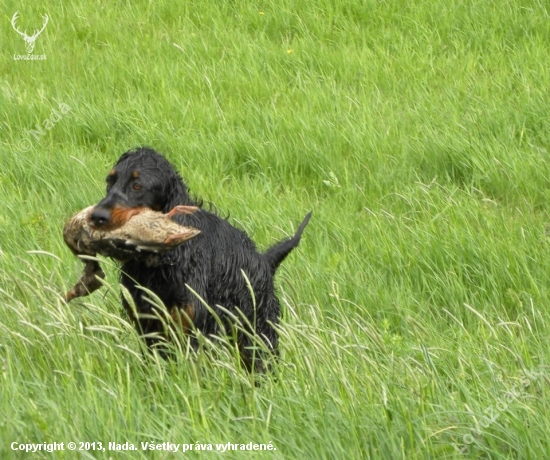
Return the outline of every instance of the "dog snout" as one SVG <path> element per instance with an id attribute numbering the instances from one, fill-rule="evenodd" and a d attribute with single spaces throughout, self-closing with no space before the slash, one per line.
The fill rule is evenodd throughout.
<path id="1" fill-rule="evenodd" d="M 91 212 L 88 217 L 89 223 L 92 227 L 96 227 L 99 228 L 104 226 L 110 222 L 111 218 L 111 214 L 110 210 L 100 206 L 96 206 Z"/>

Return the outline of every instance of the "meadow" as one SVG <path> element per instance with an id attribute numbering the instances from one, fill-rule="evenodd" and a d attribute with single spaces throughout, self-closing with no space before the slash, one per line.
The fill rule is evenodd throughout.
<path id="1" fill-rule="evenodd" d="M 388 1 L 376 0 L 240 2 L 96 1 L 22 3 L 2 0 L 0 73 L 0 458 L 130 458 L 403 459 L 543 459 L 549 457 L 550 309 L 550 218 L 550 7 L 540 0 Z M 104 195 L 104 177 L 120 154 L 138 145 L 149 145 L 170 158 L 192 190 L 265 248 L 293 232 L 309 209 L 314 213 L 300 245 L 283 264 L 275 281 L 284 311 L 280 327 L 281 359 L 272 374 L 261 376 L 244 372 L 230 349 L 218 347 L 196 359 L 184 348 L 169 362 L 143 352 L 143 345 L 121 308 L 117 263 L 104 259 L 109 287 L 66 305 L 61 297 L 79 277 L 82 265 L 64 245 L 60 231 L 73 213 L 97 201 Z M 9 23 L 17 10 L 20 31 L 39 29 L 45 13 L 50 21 L 36 40 L 33 53 L 47 58 L 23 61 L 25 42 Z M 24 453 L 13 446 L 64 442 L 63 451 Z M 268 444 L 273 450 L 215 450 L 226 444 Z M 141 443 L 167 443 L 180 444 L 179 452 L 143 449 Z M 138 451 L 109 450 L 109 443 L 135 445 Z M 85 450 L 68 451 L 69 441 Z"/>

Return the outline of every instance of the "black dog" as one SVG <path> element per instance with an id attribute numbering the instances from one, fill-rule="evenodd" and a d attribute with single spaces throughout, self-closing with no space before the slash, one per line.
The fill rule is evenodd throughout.
<path id="1" fill-rule="evenodd" d="M 107 196 L 95 206 L 90 216 L 90 226 L 105 229 L 121 225 L 136 208 L 146 207 L 167 213 L 177 205 L 198 206 L 198 210 L 189 214 L 177 214 L 172 218 L 182 225 L 195 227 L 202 231 L 199 235 L 173 250 L 157 255 L 138 255 L 122 265 L 121 281 L 131 294 L 137 311 L 137 316 L 123 297 L 124 307 L 150 346 L 159 341 L 158 336 L 166 335 L 165 325 L 153 315 L 154 308 L 145 291 L 136 286 L 141 286 L 153 292 L 163 301 L 174 321 L 187 333 L 193 326 L 207 336 L 218 336 L 224 332 L 229 333 L 235 318 L 243 318 L 244 330 L 237 330 L 237 340 L 243 361 L 247 367 L 263 372 L 262 350 L 253 350 L 253 336 L 260 337 L 268 349 L 277 355 L 278 337 L 273 325 L 279 323 L 280 305 L 275 293 L 273 278 L 278 266 L 298 243 L 311 215 L 307 215 L 294 236 L 275 245 L 262 254 L 258 252 L 254 243 L 244 232 L 234 227 L 217 215 L 201 208 L 202 203 L 193 200 L 180 176 L 165 158 L 151 149 L 142 148 L 124 153 L 107 177 Z M 187 286 L 197 293 L 211 309 L 206 307 Z M 254 294 L 253 298 L 242 271 L 246 274 Z M 191 338 L 193 346 L 197 346 L 196 340 Z"/>

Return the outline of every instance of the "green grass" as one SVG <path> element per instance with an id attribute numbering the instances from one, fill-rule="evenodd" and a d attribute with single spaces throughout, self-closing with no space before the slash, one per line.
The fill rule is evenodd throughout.
<path id="1" fill-rule="evenodd" d="M 540 0 L 415 1 L 215 2 L 42 2 L 33 6 L 2 0 L 0 75 L 0 458 L 76 458 L 72 451 L 26 454 L 11 449 L 11 443 L 130 442 L 140 449 L 137 453 L 81 451 L 78 458 L 167 458 L 167 452 L 142 451 L 140 442 L 222 444 L 272 443 L 276 451 L 186 452 L 189 457 L 432 459 L 446 458 L 537 459 L 549 457 L 550 295 L 550 240 L 546 233 L 550 207 L 550 9 Z M 211 202 L 264 248 L 293 232 L 307 211 L 315 210 L 301 244 L 278 272 L 277 285 L 284 310 L 280 333 L 282 358 L 273 375 L 260 377 L 244 373 L 230 350 L 219 348 L 195 361 L 182 349 L 172 362 L 144 357 L 139 338 L 121 311 L 116 264 L 105 261 L 110 287 L 66 306 L 60 297 L 79 277 L 81 265 L 64 245 L 60 233 L 66 218 L 102 197 L 104 176 L 121 153 L 138 145 L 150 145 L 167 156 L 181 172 L 193 192 Z M 35 30 L 46 12 L 51 20 L 36 42 L 34 54 L 47 54 L 46 61 L 13 61 L 13 54 L 25 54 L 24 41 L 8 24 L 18 9 L 20 29 Z M 72 109 L 36 140 L 28 131 L 45 123 L 62 102 Z"/>

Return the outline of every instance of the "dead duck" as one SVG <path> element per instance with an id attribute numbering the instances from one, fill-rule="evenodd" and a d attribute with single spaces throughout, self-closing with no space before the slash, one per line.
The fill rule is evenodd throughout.
<path id="1" fill-rule="evenodd" d="M 177 206 L 166 214 L 146 208 L 135 208 L 127 211 L 123 218 L 119 219 L 116 226 L 100 230 L 92 228 L 89 224 L 89 215 L 94 206 L 90 206 L 82 210 L 69 219 L 65 225 L 63 231 L 64 240 L 67 245 L 76 256 L 95 256 L 99 254 L 121 261 L 128 260 L 143 252 L 157 253 L 167 251 L 198 235 L 201 231 L 195 228 L 183 226 L 173 221 L 172 217 L 177 214 L 192 214 L 199 209 L 194 206 Z M 66 303 L 75 298 L 88 295 L 103 286 L 100 280 L 106 277 L 97 260 L 83 259 L 84 265 L 83 274 L 73 287 L 65 296 Z"/>

